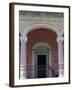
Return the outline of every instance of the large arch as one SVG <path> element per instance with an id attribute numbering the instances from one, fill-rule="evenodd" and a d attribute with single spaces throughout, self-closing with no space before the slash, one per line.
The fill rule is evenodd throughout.
<path id="1" fill-rule="evenodd" d="M 30 25 L 29 27 L 25 28 L 24 32 L 22 34 L 21 40 L 24 40 L 24 43 L 26 47 L 26 42 L 27 42 L 27 34 L 32 31 L 31 31 L 40 29 L 40 28 L 43 28 L 44 29 L 44 28 L 46 29 L 49 30 L 55 33 L 57 36 L 56 40 L 57 42 L 60 42 L 60 39 L 62 41 L 62 34 L 63 34 L 63 31 L 61 32 L 58 31 L 57 28 L 55 28 L 56 27 L 51 25 L 51 26 L 49 26 L 45 24 L 34 24 L 34 25 Z M 59 55 L 58 56 L 60 56 L 61 53 L 60 49 L 58 50 Z M 62 72 L 61 71 L 59 71 L 61 76 L 62 75 Z M 60 48 L 60 43 L 58 44 L 59 47 L 58 48 Z M 26 53 L 26 51 L 23 52 Z M 58 59 L 60 61 L 61 59 Z M 25 50 L 27 49 L 25 48 Z M 23 59 L 22 62 L 23 62 Z M 24 57 L 24 56 L 23 57 Z M 59 57 L 60 58 L 60 57 Z"/>
<path id="2" fill-rule="evenodd" d="M 38 30 L 40 28 L 44 28 L 48 30 L 50 30 L 54 32 L 58 35 L 60 33 L 56 27 L 52 25 L 44 24 L 31 24 L 33 25 L 29 25 L 29 26 L 25 28 L 24 32 L 22 32 L 23 36 L 25 36 L 30 32 L 33 30 Z"/>
<path id="3" fill-rule="evenodd" d="M 32 65 L 32 66 L 35 66 L 33 65 L 32 64 L 32 61 L 30 61 L 34 59 L 32 59 L 34 55 L 34 53 L 33 53 L 35 48 L 43 46 L 44 47 L 49 49 L 49 52 L 50 56 L 49 57 L 51 62 L 51 56 L 52 58 L 52 62 L 58 63 L 57 59 L 58 61 L 57 53 L 58 49 L 57 51 L 57 41 L 56 43 L 57 34 L 54 32 L 53 31 L 42 28 L 38 28 L 40 29 L 32 30 L 32 31 L 28 33 L 27 38 L 28 36 L 27 47 L 27 57 L 28 67 L 27 67 L 28 69 L 26 70 L 29 72 L 28 70 L 30 69 L 31 71 L 31 68 L 28 68 L 30 66 Z M 32 76 L 28 73 L 28 77 L 31 78 L 29 76 Z M 54 64 L 50 62 L 49 65 L 52 64 Z M 49 76 L 50 77 L 51 76 L 51 72 Z M 51 51 L 52 49 L 52 53 L 51 55 Z M 55 51 L 56 53 L 57 54 L 54 53 Z M 32 77 L 34 76 L 33 74 Z M 46 52 L 45 54 L 47 54 Z M 45 35 L 45 36 L 44 37 L 44 35 Z M 53 43 L 52 44 L 52 42 L 53 42 Z M 31 56 L 32 56 L 32 57 L 31 58 Z M 32 71 L 33 71 L 34 70 L 32 70 Z M 48 76 L 47 75 L 47 77 L 48 77 Z"/>

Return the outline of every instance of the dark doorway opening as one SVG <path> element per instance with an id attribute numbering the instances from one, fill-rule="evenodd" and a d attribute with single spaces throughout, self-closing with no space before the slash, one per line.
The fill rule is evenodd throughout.
<path id="1" fill-rule="evenodd" d="M 46 55 L 38 55 L 38 60 L 37 58 L 38 62 L 38 78 L 45 78 L 46 76 Z"/>

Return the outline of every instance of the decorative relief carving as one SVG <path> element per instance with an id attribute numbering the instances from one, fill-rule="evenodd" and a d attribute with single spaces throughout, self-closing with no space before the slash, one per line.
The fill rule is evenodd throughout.
<path id="1" fill-rule="evenodd" d="M 62 43 L 64 39 L 64 38 L 60 32 L 57 37 L 57 41 L 58 43 L 61 42 Z"/>
<path id="2" fill-rule="evenodd" d="M 22 34 L 23 31 L 25 31 L 24 34 L 26 32 L 26 28 L 32 26 L 36 25 L 37 24 L 44 24 L 45 25 L 46 24 L 49 28 L 50 30 L 52 28 L 53 29 L 60 32 L 64 29 L 64 21 L 63 17 L 65 16 L 61 15 L 63 16 L 56 14 L 54 15 L 50 14 L 52 15 L 46 14 L 42 13 L 44 14 L 40 14 L 40 16 L 33 15 L 35 16 L 32 15 L 34 14 L 25 15 L 21 15 L 19 19 L 19 23 L 20 27 L 19 30 Z"/>
<path id="3" fill-rule="evenodd" d="M 27 40 L 27 36 L 21 36 L 20 39 L 21 43 L 23 40 L 26 44 Z"/>

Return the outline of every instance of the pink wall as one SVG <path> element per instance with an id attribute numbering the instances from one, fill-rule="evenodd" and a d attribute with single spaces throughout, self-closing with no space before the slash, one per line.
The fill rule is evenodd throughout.
<path id="1" fill-rule="evenodd" d="M 53 65 L 56 64 L 58 64 L 58 51 L 57 46 L 58 48 L 56 40 L 57 36 L 54 32 L 50 30 L 43 29 L 39 28 L 41 29 L 34 30 L 28 33 L 27 38 L 28 36 L 27 47 L 27 66 L 31 66 L 32 64 L 32 49 L 33 45 L 39 42 L 44 42 L 48 43 L 51 47 L 52 63 Z M 29 67 L 26 68 L 31 70 L 31 67 L 27 68 Z M 55 68 L 55 67 L 54 66 L 54 68 Z M 28 71 L 28 70 L 27 69 L 27 71 Z M 30 71 L 29 70 L 29 72 L 30 72 Z"/>

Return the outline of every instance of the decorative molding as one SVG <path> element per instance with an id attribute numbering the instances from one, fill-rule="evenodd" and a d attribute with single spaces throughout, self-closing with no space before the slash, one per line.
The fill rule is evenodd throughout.
<path id="1" fill-rule="evenodd" d="M 20 13 L 19 24 L 19 30 L 21 34 L 25 34 L 22 36 L 25 36 L 30 32 L 33 30 L 35 30 L 41 28 L 47 29 L 52 31 L 56 33 L 57 34 L 61 32 L 62 33 L 63 33 L 64 25 L 64 15 L 60 13 L 53 13 L 55 14 L 52 13 L 51 15 L 50 11 L 48 15 L 48 13 L 42 13 L 40 14 L 39 12 L 37 13 L 38 12 L 34 13 L 36 12 L 32 13 L 34 12 L 22 12 Z M 38 15 L 37 17 L 36 13 L 38 14 Z M 26 42 L 26 39 L 25 40 Z"/>
<path id="2" fill-rule="evenodd" d="M 59 33 L 58 32 L 57 38 L 57 42 L 60 43 L 58 42 L 63 42 L 64 38 L 62 35 L 63 35 L 63 32 Z"/>
<path id="3" fill-rule="evenodd" d="M 20 33 L 26 35 L 33 30 L 35 30 L 41 28 L 47 29 L 52 31 L 56 33 L 56 34 L 60 33 L 60 32 L 63 28 L 63 27 L 59 25 L 60 26 L 56 25 L 52 24 L 54 23 L 48 23 L 44 22 L 46 23 L 40 22 L 41 23 L 36 22 L 38 23 L 30 23 L 29 25 L 25 25 L 21 24 L 20 27 Z"/>
<path id="4" fill-rule="evenodd" d="M 23 40 L 26 44 L 27 40 L 27 36 L 21 36 L 20 39 L 21 43 Z"/>
<path id="5" fill-rule="evenodd" d="M 20 16 L 20 20 L 19 20 L 20 22 L 19 23 L 20 26 L 19 27 L 20 32 L 24 32 L 24 33 L 27 32 L 28 35 L 28 32 L 30 32 L 31 30 L 38 29 L 38 28 L 46 28 L 46 29 L 50 29 L 56 33 L 58 32 L 61 32 L 64 29 L 64 16 L 61 17 L 61 15 L 58 15 L 59 17 L 56 16 L 54 17 L 54 15 L 53 16 L 52 15 L 49 15 L 47 14 L 47 15 L 43 14 L 41 16 L 38 16 L 36 17 L 36 14 L 34 12 L 35 16 L 34 17 L 30 14 L 27 16 L 27 15 L 24 15 L 23 16 L 22 15 Z M 29 12 L 30 13 L 30 12 Z"/>
<path id="6" fill-rule="evenodd" d="M 33 47 L 34 50 L 35 48 L 40 46 L 47 47 L 49 49 L 51 49 L 50 45 L 48 43 L 44 42 L 38 42 L 40 43 L 36 43 Z"/>
<path id="7" fill-rule="evenodd" d="M 58 31 L 56 27 L 50 24 L 42 23 L 40 23 L 36 24 L 38 23 L 34 24 L 35 23 L 31 24 L 25 28 L 26 33 L 25 31 L 26 35 L 33 30 L 39 29 L 42 28 L 53 31 L 53 33 L 54 31 L 57 35 L 59 31 Z"/>

